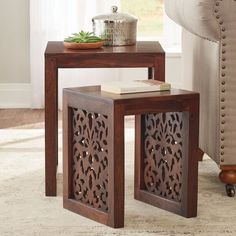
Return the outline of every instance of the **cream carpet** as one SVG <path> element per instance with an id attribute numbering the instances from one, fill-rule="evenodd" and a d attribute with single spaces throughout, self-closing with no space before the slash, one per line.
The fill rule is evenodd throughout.
<path id="1" fill-rule="evenodd" d="M 123 229 L 113 229 L 66 210 L 62 206 L 62 188 L 61 153 L 61 142 L 60 145 L 60 158 L 58 180 L 58 197 L 44 197 L 44 129 L 6 129 L 0 130 L 0 236 L 31 235 L 53 236 L 56 235 L 79 235 L 83 236 L 102 235 L 138 235 L 183 235 L 188 236 L 193 235 L 200 236 L 207 235 L 211 236 L 224 235 L 236 235 L 236 198 L 230 198 L 226 196 L 224 189 L 224 185 L 219 182 L 218 177 L 218 168 L 208 157 L 200 164 L 199 177 L 199 193 L 198 218 L 187 219 L 143 203 L 133 199 L 133 128 L 126 128 L 126 193 L 125 226 Z"/>

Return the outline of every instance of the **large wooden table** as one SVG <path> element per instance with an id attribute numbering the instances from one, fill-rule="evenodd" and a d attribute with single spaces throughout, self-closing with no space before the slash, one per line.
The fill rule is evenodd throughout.
<path id="1" fill-rule="evenodd" d="M 57 192 L 56 183 L 58 156 L 58 69 L 63 68 L 133 68 L 148 68 L 148 79 L 157 79 L 163 81 L 165 80 L 165 55 L 164 51 L 158 42 L 147 41 L 145 42 L 137 42 L 137 44 L 132 46 L 112 47 L 104 47 L 100 49 L 86 50 L 70 50 L 63 47 L 63 42 L 48 42 L 45 54 L 45 180 L 46 196 L 56 196 Z"/>

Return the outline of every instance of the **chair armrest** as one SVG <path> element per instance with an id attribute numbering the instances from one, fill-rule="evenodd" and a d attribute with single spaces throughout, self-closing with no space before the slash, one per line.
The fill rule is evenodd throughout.
<path id="1" fill-rule="evenodd" d="M 164 2 L 165 6 L 165 10 L 168 16 L 177 23 L 192 33 L 206 39 L 216 42 L 220 40 L 220 29 L 219 25 L 217 21 L 215 9 L 216 4 L 217 0 L 165 0 Z"/>
<path id="2" fill-rule="evenodd" d="M 236 113 L 236 107 L 235 103 L 236 95 L 236 6 L 236 0 L 165 0 L 165 8 L 168 16 L 189 31 L 202 38 L 217 42 L 218 43 L 211 43 L 189 34 L 184 34 L 183 41 L 183 52 L 184 80 L 189 79 L 194 90 L 199 91 L 201 100 L 201 116 L 200 120 L 202 123 L 200 135 L 200 143 L 206 152 L 221 165 L 235 165 L 236 161 L 236 125 L 235 121 Z"/>

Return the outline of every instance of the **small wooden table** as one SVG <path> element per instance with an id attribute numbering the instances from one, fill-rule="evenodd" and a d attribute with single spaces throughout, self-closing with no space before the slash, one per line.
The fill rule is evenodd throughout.
<path id="1" fill-rule="evenodd" d="M 48 42 L 48 43 L 45 53 L 45 180 L 46 196 L 56 196 L 57 192 L 56 189 L 56 180 L 58 156 L 58 69 L 63 68 L 133 68 L 140 67 L 148 68 L 148 78 L 157 79 L 161 81 L 165 81 L 165 53 L 164 51 L 158 42 L 146 41 L 148 42 L 137 42 L 137 44 L 132 46 L 112 47 L 104 47 L 100 49 L 90 50 L 70 50 L 63 47 L 63 42 Z"/>
<path id="2" fill-rule="evenodd" d="M 197 216 L 198 158 L 199 106 L 199 93 L 173 89 L 169 91 L 120 95 L 100 91 L 100 86 L 89 86 L 87 87 L 63 89 L 63 204 L 65 208 L 97 221 L 115 228 L 124 227 L 124 198 L 125 194 L 124 153 L 124 116 L 129 115 L 141 115 L 135 121 L 135 172 L 134 191 L 135 199 L 139 200 L 186 217 L 193 217 Z"/>

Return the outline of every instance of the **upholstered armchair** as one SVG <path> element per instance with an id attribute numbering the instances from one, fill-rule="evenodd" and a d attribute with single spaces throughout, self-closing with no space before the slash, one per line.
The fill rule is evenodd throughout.
<path id="1" fill-rule="evenodd" d="M 185 84 L 185 88 L 200 92 L 200 148 L 206 153 L 218 164 L 221 171 L 219 175 L 221 181 L 226 184 L 226 189 L 228 196 L 235 196 L 235 190 L 234 185 L 236 182 L 236 0 L 165 0 L 165 9 L 168 16 L 183 27 L 182 49 L 183 51 L 183 73 Z"/>

